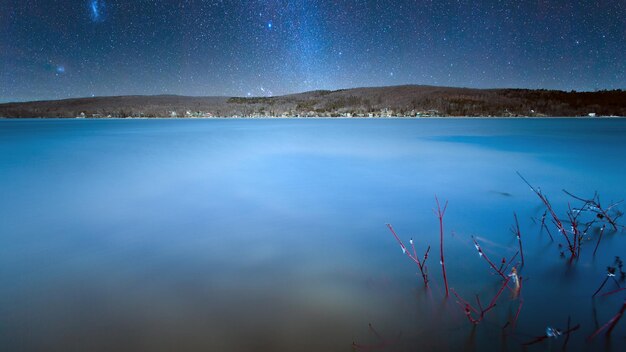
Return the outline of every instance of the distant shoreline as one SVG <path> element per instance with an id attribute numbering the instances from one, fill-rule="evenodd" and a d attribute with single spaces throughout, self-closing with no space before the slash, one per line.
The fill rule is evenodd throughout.
<path id="1" fill-rule="evenodd" d="M 85 118 L 59 117 L 0 117 L 0 120 L 20 121 L 21 120 L 54 120 L 99 121 L 130 120 L 183 120 L 187 121 L 218 120 L 317 120 L 420 120 L 472 119 L 481 120 L 537 120 L 560 119 L 595 120 L 603 120 L 626 119 L 626 116 L 598 116 L 594 117 L 584 116 L 547 116 L 543 117 L 529 116 L 518 116 L 514 117 L 496 116 L 489 117 L 485 116 L 439 116 L 437 117 L 336 117 L 199 117 L 197 118 L 183 117 L 174 118 L 170 117 L 137 117 Z"/>
<path id="2" fill-rule="evenodd" d="M 0 116 L 11 118 L 29 118 L 35 116 L 42 118 L 266 118 L 437 118 L 441 117 L 476 118 L 537 118 L 570 116 L 575 117 L 626 117 L 626 91 L 616 90 L 591 92 L 515 89 L 477 89 L 446 87 L 420 86 L 405 86 L 360 88 L 331 91 L 315 91 L 275 97 L 191 97 L 166 95 L 154 96 L 126 96 L 85 98 L 0 104 Z"/>

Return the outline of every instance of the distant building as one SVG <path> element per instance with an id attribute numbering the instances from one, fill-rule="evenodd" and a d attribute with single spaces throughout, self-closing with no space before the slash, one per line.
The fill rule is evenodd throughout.
<path id="1" fill-rule="evenodd" d="M 393 110 L 387 108 L 380 110 L 380 116 L 383 117 L 392 117 L 394 113 Z"/>
<path id="2" fill-rule="evenodd" d="M 591 117 L 596 117 L 596 113 L 589 113 L 588 116 Z"/>

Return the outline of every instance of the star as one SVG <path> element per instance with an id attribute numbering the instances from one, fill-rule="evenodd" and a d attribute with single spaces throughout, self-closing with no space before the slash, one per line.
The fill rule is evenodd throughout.
<path id="1" fill-rule="evenodd" d="M 472 88 L 536 88 L 569 90 L 624 89 L 626 82 L 625 63 L 620 53 L 626 52 L 626 25 L 621 16 L 626 8 L 623 1 L 575 2 L 558 12 L 554 1 L 499 1 L 497 7 L 486 0 L 467 3 L 456 0 L 425 1 L 399 0 L 388 2 L 356 0 L 348 1 L 300 0 L 187 1 L 56 0 L 52 6 L 43 1 L 9 1 L 6 7 L 11 35 L 0 35 L 0 93 L 0 101 L 43 99 L 71 96 L 124 94 L 247 95 L 289 94 L 310 90 L 409 84 L 466 86 Z M 50 89 L 50 84 L 32 84 L 52 77 L 63 78 L 63 89 Z M 46 13 L 38 19 L 42 25 L 33 26 L 32 15 Z"/>

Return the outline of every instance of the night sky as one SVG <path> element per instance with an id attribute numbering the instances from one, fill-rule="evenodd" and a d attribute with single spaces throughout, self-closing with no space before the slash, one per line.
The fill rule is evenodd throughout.
<path id="1" fill-rule="evenodd" d="M 479 1 L 377 1 L 355 0 L 320 1 L 312 0 L 215 1 L 85 0 L 0 0 L 0 102 L 108 95 L 153 94 L 267 96 L 310 90 L 405 84 L 418 84 L 473 87 L 512 87 L 581 90 L 626 88 L 626 0 L 566 1 L 545 0 Z"/>

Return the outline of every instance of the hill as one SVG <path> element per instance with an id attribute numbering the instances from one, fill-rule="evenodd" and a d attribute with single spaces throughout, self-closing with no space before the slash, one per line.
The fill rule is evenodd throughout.
<path id="1" fill-rule="evenodd" d="M 601 116 L 626 116 L 626 91 L 619 90 L 588 92 L 516 89 L 477 89 L 407 85 L 403 86 L 359 88 L 330 91 L 316 91 L 273 97 L 192 97 L 167 95 L 102 97 L 0 104 L 0 117 L 173 117 L 296 116 L 465 116 L 586 116 L 591 113 Z"/>

